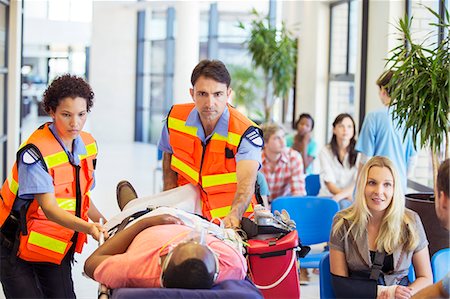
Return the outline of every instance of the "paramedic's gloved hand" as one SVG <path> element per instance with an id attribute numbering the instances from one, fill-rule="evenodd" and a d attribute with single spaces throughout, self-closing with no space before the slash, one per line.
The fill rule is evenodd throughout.
<path id="1" fill-rule="evenodd" d="M 99 240 L 100 236 L 100 234 L 103 234 L 105 240 L 109 238 L 109 234 L 108 233 L 100 223 L 91 223 L 91 226 L 88 233 L 90 235 L 97 241 Z"/>

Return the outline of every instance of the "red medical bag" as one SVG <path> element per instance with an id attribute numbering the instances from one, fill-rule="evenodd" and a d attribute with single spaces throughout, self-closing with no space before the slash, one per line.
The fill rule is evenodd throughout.
<path id="1" fill-rule="evenodd" d="M 298 235 L 296 230 L 295 230 L 280 238 L 271 238 L 263 240 L 252 239 L 248 241 L 249 245 L 247 249 L 250 274 L 254 283 L 261 291 L 265 299 L 272 298 L 300 298 L 300 290 L 298 268 L 298 261 L 296 251 L 298 248 Z"/>

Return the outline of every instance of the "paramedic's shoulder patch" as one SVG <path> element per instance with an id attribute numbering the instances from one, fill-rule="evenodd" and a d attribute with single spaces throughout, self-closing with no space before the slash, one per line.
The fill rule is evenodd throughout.
<path id="1" fill-rule="evenodd" d="M 24 163 L 30 165 L 35 163 L 39 161 L 40 157 L 39 153 L 35 148 L 31 147 L 29 148 L 23 152 L 22 157 L 23 164 Z"/>
<path id="2" fill-rule="evenodd" d="M 255 128 L 251 129 L 253 130 L 247 130 L 247 131 L 244 136 L 249 142 L 255 146 L 259 147 L 263 147 L 264 143 L 264 142 L 259 130 Z"/>

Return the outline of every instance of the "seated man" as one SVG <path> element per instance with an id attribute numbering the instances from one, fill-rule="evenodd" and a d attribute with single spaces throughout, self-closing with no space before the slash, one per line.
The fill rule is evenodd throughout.
<path id="1" fill-rule="evenodd" d="M 123 230 L 118 232 L 95 251 L 86 261 L 84 270 L 87 275 L 110 288 L 133 287 L 159 287 L 201 289 L 211 288 L 214 283 L 229 279 L 244 279 L 247 271 L 246 261 L 241 252 L 234 246 L 210 234 L 205 234 L 205 230 L 200 230 L 187 226 L 177 217 L 167 214 L 158 214 L 158 208 L 137 220 L 131 225 Z M 129 183 L 119 183 L 118 190 L 118 199 L 119 205 L 122 209 L 129 201 L 137 196 Z M 160 208 L 167 210 L 178 210 L 174 208 Z M 176 211 L 181 215 L 183 211 Z"/>
<path id="2" fill-rule="evenodd" d="M 283 128 L 277 124 L 271 123 L 262 125 L 264 142 L 264 146 L 262 154 L 262 166 L 261 171 L 264 175 L 268 184 L 270 193 L 269 202 L 278 197 L 287 195 L 300 196 L 306 195 L 302 156 L 295 150 L 286 147 L 285 140 L 285 134 Z"/>

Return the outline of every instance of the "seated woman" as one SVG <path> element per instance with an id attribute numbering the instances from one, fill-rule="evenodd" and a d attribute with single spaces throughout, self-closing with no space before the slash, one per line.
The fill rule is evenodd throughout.
<path id="1" fill-rule="evenodd" d="M 319 155 L 321 188 L 318 196 L 324 196 L 331 197 L 337 201 L 342 209 L 348 207 L 351 203 L 353 190 L 355 186 L 359 162 L 359 156 L 355 148 L 356 141 L 355 136 L 355 124 L 353 118 L 348 113 L 344 113 L 337 116 L 333 123 L 333 135 L 331 141 L 321 151 Z"/>
<path id="2" fill-rule="evenodd" d="M 330 238 L 330 270 L 332 274 L 332 283 L 337 298 L 409 298 L 418 291 L 432 283 L 432 275 L 429 256 L 428 245 L 424 229 L 418 214 L 405 208 L 405 201 L 400 180 L 392 162 L 384 157 L 375 156 L 363 166 L 357 185 L 354 204 L 347 209 L 339 212 L 335 217 Z M 411 285 L 407 276 L 412 261 L 417 279 Z"/>

